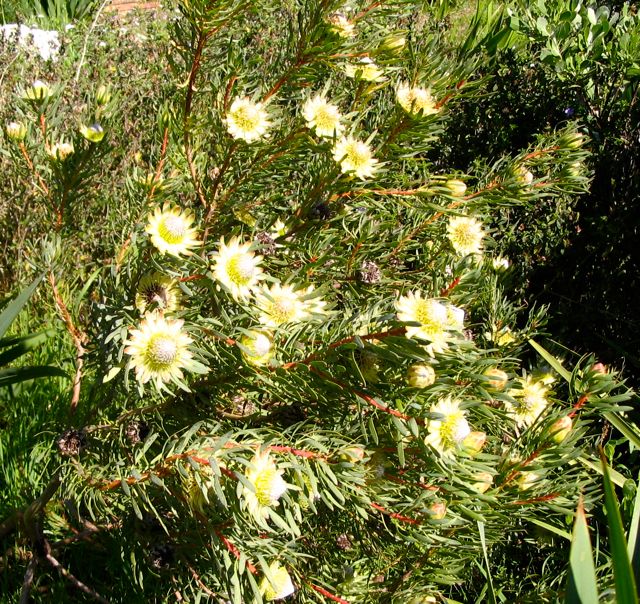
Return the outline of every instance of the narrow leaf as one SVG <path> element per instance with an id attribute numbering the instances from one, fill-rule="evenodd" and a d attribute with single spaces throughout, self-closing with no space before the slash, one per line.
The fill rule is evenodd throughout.
<path id="1" fill-rule="evenodd" d="M 601 450 L 601 458 L 604 475 L 605 506 L 607 514 L 607 519 L 614 573 L 614 580 L 617 604 L 634 604 L 638 603 L 635 581 L 627 551 L 627 546 L 618 503 L 614 490 L 613 484 L 609 477 L 608 468 L 603 452 Z"/>
<path id="2" fill-rule="evenodd" d="M 529 341 L 530 344 L 559 375 L 569 383 L 571 382 L 571 373 L 565 369 L 557 359 L 550 353 L 540 345 L 533 340 L 531 338 Z"/>
<path id="3" fill-rule="evenodd" d="M 588 527 L 584 511 L 582 496 L 579 501 L 574 525 L 570 555 L 570 572 L 567 589 L 565 604 L 598 604 L 599 600 L 594 562 Z"/>
<path id="4" fill-rule="evenodd" d="M 496 604 L 497 600 L 495 594 L 492 580 L 486 543 L 485 532 L 484 528 L 485 528 L 484 522 L 478 521 L 477 524 L 480 536 L 480 539 L 483 551 L 484 559 L 485 561 L 488 584 L 489 595 L 491 604 Z"/>
<path id="5" fill-rule="evenodd" d="M 42 279 L 43 275 L 40 275 L 25 289 L 13 300 L 9 303 L 0 315 L 0 338 L 3 337 L 8 328 L 27 302 L 35 290 Z"/>
<path id="6" fill-rule="evenodd" d="M 24 381 L 45 377 L 68 377 L 65 372 L 58 368 L 50 366 L 31 366 L 33 367 L 11 368 L 0 370 L 0 387 Z"/>

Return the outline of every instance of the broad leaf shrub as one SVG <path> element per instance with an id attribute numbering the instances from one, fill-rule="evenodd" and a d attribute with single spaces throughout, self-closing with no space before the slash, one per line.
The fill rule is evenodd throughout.
<path id="1" fill-rule="evenodd" d="M 99 600 L 148 600 L 400 602 L 529 598 L 552 602 L 564 591 L 570 527 L 580 495 L 589 510 L 601 493 L 596 450 L 604 425 L 633 431 L 620 415 L 632 392 L 591 357 L 557 360 L 538 344 L 544 319 L 538 310 L 516 326 L 516 309 L 503 294 L 508 265 L 496 252 L 491 220 L 497 211 L 583 193 L 589 180 L 579 165 L 589 157 L 582 138 L 570 124 L 471 172 L 454 171 L 431 160 L 460 103 L 473 101 L 481 84 L 477 59 L 457 60 L 444 48 L 427 10 L 414 3 L 253 3 L 233 1 L 180 3 L 172 34 L 173 95 L 144 136 L 154 140 L 145 171 L 133 165 L 119 204 L 101 205 L 91 184 L 125 147 L 108 142 L 124 112 L 97 89 L 91 107 L 96 120 L 83 120 L 69 138 L 47 137 L 64 109 L 64 87 L 27 83 L 15 101 L 24 128 L 8 130 L 3 148 L 32 195 L 32 205 L 58 234 L 28 256 L 31 264 L 49 274 L 56 308 L 77 351 L 69 420 L 49 442 L 57 453 L 38 503 L 7 517 L 1 531 L 34 548 L 34 560 L 59 570 L 60 551 L 75 580 L 71 587 Z M 110 219 L 92 250 L 105 263 L 80 280 L 72 271 L 79 261 L 70 242 L 83 237 L 76 213 L 99 219 L 103 210 Z M 31 583 L 21 578 L 7 590 L 28 595 Z"/>
<path id="2" fill-rule="evenodd" d="M 499 243 L 504 255 L 518 258 L 510 287 L 525 300 L 553 306 L 552 331 L 575 350 L 596 351 L 604 362 L 625 363 L 626 374 L 637 380 L 638 364 L 636 329 L 639 317 L 628 300 L 638 297 L 638 260 L 635 212 L 638 193 L 638 106 L 640 22 L 635 5 L 627 3 L 610 5 L 560 0 L 552 2 L 508 3 L 502 7 L 502 30 L 492 38 L 500 44 L 484 44 L 487 58 L 481 67 L 488 80 L 481 100 L 462 103 L 460 120 L 451 124 L 444 139 L 448 160 L 464 171 L 478 163 L 493 162 L 497 154 L 528 146 L 537 136 L 577 119 L 592 154 L 584 167 L 593 179 L 587 196 L 558 198 L 554 204 L 545 203 L 510 209 L 496 217 L 496 226 L 507 235 Z"/>

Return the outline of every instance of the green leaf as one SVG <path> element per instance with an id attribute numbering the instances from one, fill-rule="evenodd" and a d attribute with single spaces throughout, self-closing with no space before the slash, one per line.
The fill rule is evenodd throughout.
<path id="1" fill-rule="evenodd" d="M 13 346 L 10 349 L 0 354 L 0 367 L 8 364 L 44 342 L 49 337 L 55 333 L 52 329 L 41 333 L 27 335 L 20 338 L 16 338 L 8 340 L 0 341 L 0 348 L 10 345 Z"/>
<path id="2" fill-rule="evenodd" d="M 58 368 L 50 366 L 31 366 L 33 367 L 13 368 L 9 368 L 0 370 L 0 387 L 28 380 L 37 379 L 43 377 L 68 377 L 65 372 Z"/>
<path id="3" fill-rule="evenodd" d="M 638 584 L 640 577 L 640 558 L 639 537 L 640 515 L 640 485 L 637 485 L 636 492 L 630 526 L 628 536 L 628 540 L 627 549 L 629 558 L 630 558 L 636 582 Z"/>
<path id="4" fill-rule="evenodd" d="M 39 284 L 43 277 L 43 274 L 38 277 L 12 301 L 9 303 L 0 315 L 0 338 L 3 337 L 10 325 L 22 309 L 32 295 Z"/>
<path id="5" fill-rule="evenodd" d="M 560 376 L 568 382 L 566 383 L 571 383 L 571 373 L 563 367 L 559 361 L 550 353 L 540 345 L 530 338 L 529 343 Z"/>
<path id="6" fill-rule="evenodd" d="M 478 521 L 477 524 L 479 532 L 486 568 L 488 583 L 487 582 L 489 593 L 489 601 L 493 604 L 497 602 L 494 590 L 490 568 L 485 535 L 485 527 L 484 522 Z"/>
<path id="7" fill-rule="evenodd" d="M 583 502 L 581 496 L 577 508 L 570 553 L 570 572 L 565 600 L 565 604 L 598 604 L 599 600 L 594 562 L 588 527 L 584 511 Z"/>
<path id="8" fill-rule="evenodd" d="M 634 427 L 623 419 L 617 414 L 613 412 L 604 412 L 603 415 L 607 421 L 608 421 L 633 443 L 636 448 L 640 449 L 640 436 Z"/>
<path id="9" fill-rule="evenodd" d="M 607 521 L 614 572 L 614 580 L 617 604 L 637 604 L 638 601 L 634 577 L 627 551 L 626 540 L 618 503 L 614 490 L 612 482 L 609 477 L 608 467 L 602 449 L 600 452 L 604 476 L 605 507 L 607 514 Z"/>

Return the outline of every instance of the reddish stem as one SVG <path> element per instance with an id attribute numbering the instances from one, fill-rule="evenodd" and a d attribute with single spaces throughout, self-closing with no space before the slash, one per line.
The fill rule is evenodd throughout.
<path id="1" fill-rule="evenodd" d="M 372 501 L 371 505 L 373 508 L 392 518 L 409 524 L 418 525 L 422 524 L 420 520 L 414 519 L 395 512 L 391 512 L 382 506 Z"/>
<path id="2" fill-rule="evenodd" d="M 311 583 L 306 583 L 310 588 L 333 601 L 342 604 L 350 604 L 348 601 L 342 598 L 331 593 L 325 589 L 321 587 Z"/>

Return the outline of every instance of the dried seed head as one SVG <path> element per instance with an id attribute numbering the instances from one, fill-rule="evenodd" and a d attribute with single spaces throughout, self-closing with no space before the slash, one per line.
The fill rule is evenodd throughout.
<path id="1" fill-rule="evenodd" d="M 260 252 L 263 256 L 270 256 L 275 254 L 277 247 L 273 238 L 266 232 L 261 232 L 256 235 L 256 241 L 261 245 Z"/>
<path id="2" fill-rule="evenodd" d="M 342 534 L 337 537 L 336 542 L 339 549 L 344 550 L 349 550 L 353 547 L 352 543 L 347 534 Z"/>
<path id="3" fill-rule="evenodd" d="M 359 272 L 358 273 L 358 277 L 361 282 L 367 284 L 372 284 L 380 282 L 382 275 L 381 271 L 377 264 L 369 260 L 365 260 L 362 264 Z"/>
<path id="4" fill-rule="evenodd" d="M 126 428 L 125 433 L 128 439 L 131 444 L 136 444 L 144 441 L 149 434 L 150 429 L 147 423 L 141 420 L 133 420 Z"/>
<path id="5" fill-rule="evenodd" d="M 153 546 L 149 553 L 150 561 L 152 567 L 158 570 L 168 570 L 172 565 L 175 559 L 175 551 L 173 546 L 168 543 L 161 543 Z"/>
<path id="6" fill-rule="evenodd" d="M 58 449 L 61 455 L 70 457 L 79 455 L 79 454 L 86 444 L 86 436 L 83 430 L 69 429 L 61 434 L 57 439 L 56 444 L 57 442 Z"/>

